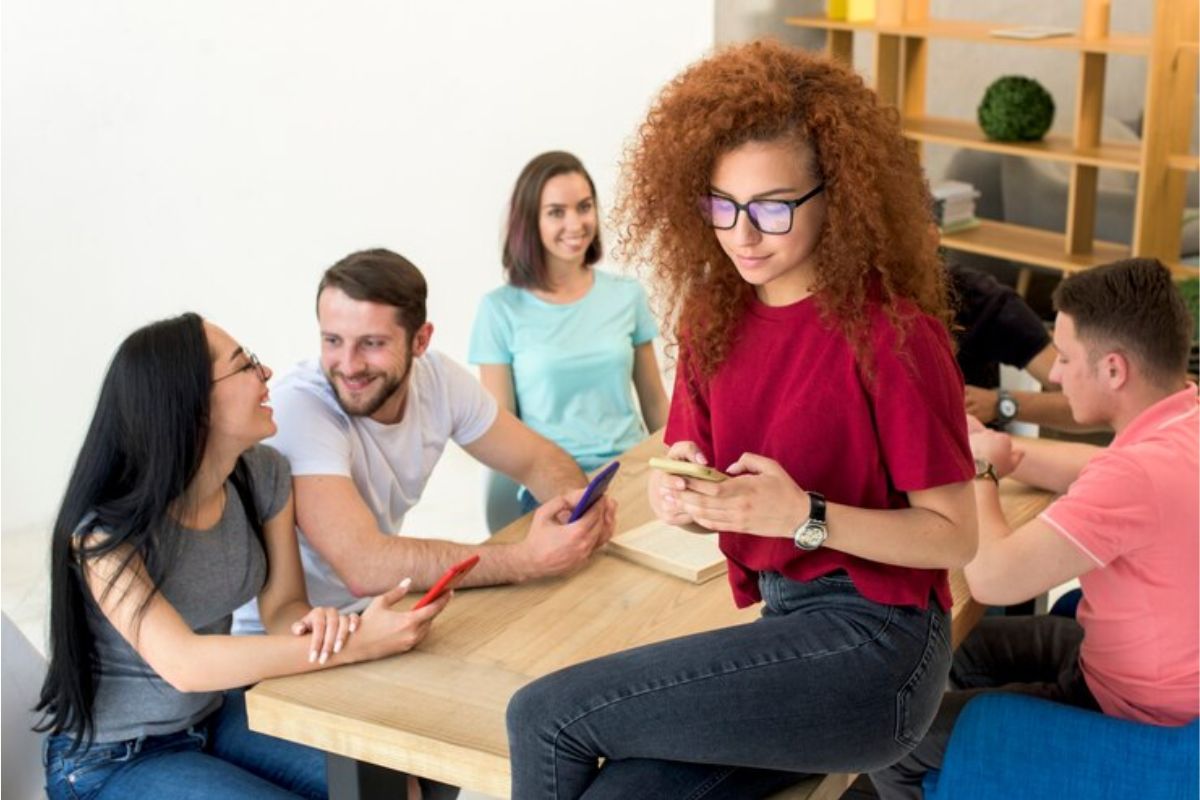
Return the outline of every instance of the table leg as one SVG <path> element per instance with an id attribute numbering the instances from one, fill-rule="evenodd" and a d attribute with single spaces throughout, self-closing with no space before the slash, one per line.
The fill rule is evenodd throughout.
<path id="1" fill-rule="evenodd" d="M 408 774 L 327 752 L 327 780 L 330 800 L 408 800 Z M 420 777 L 422 800 L 454 800 L 459 794 L 459 788 Z"/>

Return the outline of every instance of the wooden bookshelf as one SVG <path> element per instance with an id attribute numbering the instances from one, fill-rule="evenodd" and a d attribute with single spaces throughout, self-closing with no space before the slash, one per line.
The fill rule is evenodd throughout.
<path id="1" fill-rule="evenodd" d="M 1168 168 L 1181 171 L 1200 171 L 1200 157 L 1193 154 L 1177 154 L 1168 156 Z"/>
<path id="2" fill-rule="evenodd" d="M 906 118 L 903 123 L 904 134 L 913 140 L 997 153 L 1136 172 L 1140 169 L 1140 144 L 1107 142 L 1093 147 L 1077 147 L 1070 136 L 1049 133 L 1043 140 L 1035 142 L 1002 142 L 988 139 L 976 122 L 947 118 L 917 116 Z"/>
<path id="3" fill-rule="evenodd" d="M 1088 254 L 1071 254 L 1066 251 L 1064 234 L 989 220 L 981 220 L 977 228 L 942 236 L 942 245 L 948 248 L 996 258 L 1011 259 L 1014 252 L 1019 252 L 1023 263 L 1062 271 L 1066 273 L 1074 272 L 1130 256 L 1130 251 L 1127 246 L 1099 241 L 1093 242 L 1093 251 Z"/>
<path id="4" fill-rule="evenodd" d="M 980 42 L 1004 46 L 1013 46 L 1125 55 L 1147 55 L 1151 47 L 1150 39 L 1143 36 L 1120 34 L 1111 34 L 1095 38 L 1087 38 L 1080 36 L 1067 36 L 1030 40 L 1009 38 L 991 35 L 992 30 L 1019 27 L 1013 23 L 999 23 L 933 19 L 895 24 L 882 24 L 871 21 L 863 22 L 851 22 L 812 16 L 795 16 L 784 19 L 786 24 L 797 27 L 835 31 L 865 32 L 925 39 L 951 39 Z"/>
<path id="5" fill-rule="evenodd" d="M 1031 40 L 993 37 L 992 30 L 1019 27 L 1019 23 L 979 22 L 929 18 L 929 0 L 877 0 L 879 20 L 850 22 L 810 16 L 789 17 L 784 21 L 791 26 L 827 31 L 827 48 L 833 57 L 851 63 L 855 35 L 872 34 L 875 39 L 874 66 L 877 91 L 882 101 L 896 105 L 902 114 L 904 134 L 918 147 L 930 143 L 1064 163 L 1070 166 L 1066 231 L 1054 232 L 984 220 L 978 228 L 942 237 L 943 246 L 1069 273 L 1134 254 L 1157 257 L 1177 270 L 1188 270 L 1177 262 L 1187 172 L 1200 170 L 1200 158 L 1186 151 L 1195 108 L 1197 65 L 1197 3 L 1192 0 L 1154 0 L 1154 22 L 1149 35 L 1115 34 L 1108 29 L 1111 0 L 1083 0 L 1082 18 L 1075 35 Z M 1072 134 L 1049 134 L 1040 142 L 999 142 L 988 139 L 973 120 L 950 119 L 926 115 L 929 40 L 950 39 L 998 45 L 1070 51 L 1079 54 L 1078 91 Z M 1101 141 L 1105 76 L 1108 55 L 1132 55 L 1148 58 L 1142 140 L 1135 143 Z M 1116 169 L 1139 176 L 1131 247 L 1094 240 L 1099 169 Z M 965 63 L 964 69 L 987 68 Z"/>

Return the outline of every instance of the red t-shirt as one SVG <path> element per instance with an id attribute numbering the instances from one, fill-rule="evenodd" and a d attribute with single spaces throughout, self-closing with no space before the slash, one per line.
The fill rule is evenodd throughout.
<path id="1" fill-rule="evenodd" d="M 870 509 L 908 508 L 906 492 L 970 480 L 974 471 L 966 430 L 962 381 L 945 327 L 910 304 L 897 304 L 906 326 L 901 346 L 896 350 L 897 332 L 879 303 L 868 304 L 874 380 L 868 380 L 847 337 L 823 322 L 812 297 L 785 307 L 771 307 L 754 300 L 737 327 L 728 356 L 711 379 L 689 391 L 680 364 L 665 436 L 666 443 L 694 440 L 716 468 L 725 469 L 747 451 L 777 460 L 802 489 L 821 492 L 829 502 Z M 771 570 L 803 582 L 843 568 L 863 596 L 883 604 L 926 607 L 932 592 L 947 611 L 952 602 L 945 571 L 885 565 L 823 547 L 812 552 L 796 548 L 791 539 L 720 532 L 720 546 L 729 563 L 729 579 L 737 606 L 744 607 L 760 600 L 756 573 Z"/>

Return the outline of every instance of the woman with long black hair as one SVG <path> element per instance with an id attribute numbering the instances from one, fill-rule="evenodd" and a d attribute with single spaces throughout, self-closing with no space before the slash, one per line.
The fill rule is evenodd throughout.
<path id="1" fill-rule="evenodd" d="M 318 751 L 248 731 L 240 688 L 263 679 L 401 653 L 420 642 L 447 599 L 411 613 L 390 610 L 407 589 L 407 582 L 376 598 L 360 617 L 308 606 L 296 540 L 289 465 L 279 453 L 258 443 L 275 432 L 266 384 L 271 371 L 218 327 L 191 313 L 142 327 L 122 343 L 109 368 L 52 534 L 51 660 L 37 709 L 45 713 L 47 790 L 50 798 L 325 797 L 324 755 Z M 229 635 L 232 611 L 257 596 L 267 636 L 235 637 Z"/>

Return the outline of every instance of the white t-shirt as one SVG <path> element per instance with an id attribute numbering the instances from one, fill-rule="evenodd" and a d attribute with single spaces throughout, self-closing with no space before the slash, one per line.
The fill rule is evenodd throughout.
<path id="1" fill-rule="evenodd" d="M 266 441 L 289 458 L 293 475 L 338 475 L 352 478 L 383 535 L 399 535 L 406 512 L 416 505 L 449 439 L 466 446 L 480 437 L 492 426 L 498 413 L 496 401 L 467 370 L 439 352 L 429 351 L 412 362 L 405 413 L 398 424 L 381 424 L 367 417 L 351 417 L 342 410 L 316 359 L 301 363 L 270 390 L 278 434 Z M 313 606 L 345 607 L 356 600 L 331 567 L 309 543 L 302 530 L 297 529 L 309 600 Z M 254 601 L 238 610 L 234 624 L 234 633 L 262 632 Z"/>

